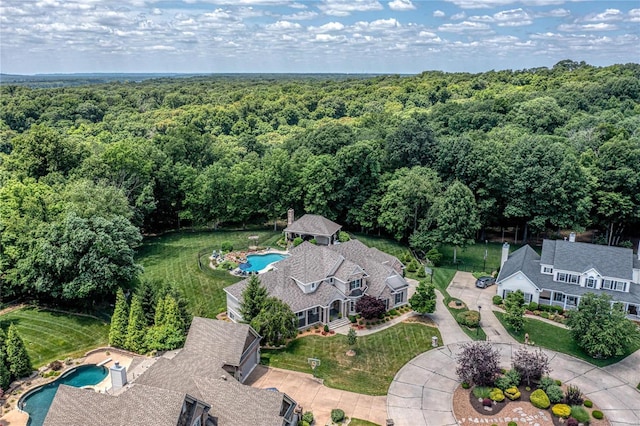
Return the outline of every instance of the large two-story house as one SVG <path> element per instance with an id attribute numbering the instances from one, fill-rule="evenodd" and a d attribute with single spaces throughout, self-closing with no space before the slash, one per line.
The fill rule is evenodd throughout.
<path id="1" fill-rule="evenodd" d="M 320 246 L 305 242 L 292 249 L 289 257 L 275 264 L 272 270 L 260 275 L 260 280 L 270 296 L 275 296 L 287 304 L 297 316 L 299 329 L 316 324 L 328 324 L 331 329 L 346 324 L 348 315 L 356 314 L 355 308 L 357 300 L 366 294 L 384 301 L 387 310 L 407 304 L 408 300 L 408 284 L 403 275 L 404 265 L 395 257 L 365 245 L 356 239 L 344 243 L 325 246 Z M 241 321 L 240 306 L 242 302 L 242 294 L 248 283 L 247 279 L 225 288 L 227 299 L 227 314 L 230 319 L 237 322 Z"/>
<path id="2" fill-rule="evenodd" d="M 260 337 L 249 325 L 232 323 L 202 318 L 194 318 L 183 349 L 166 357 L 160 357 L 139 375 L 124 372 L 126 379 L 117 381 L 125 385 L 119 389 L 114 386 L 108 393 L 98 393 L 91 389 L 83 389 L 62 385 L 58 389 L 44 421 L 44 426 L 77 426 L 94 425 L 115 426 L 128 425 L 151 426 L 225 426 L 248 425 L 291 426 L 297 424 L 296 403 L 286 394 L 271 390 L 253 388 L 242 384 L 259 362 L 259 349 Z M 119 369 L 111 367 L 112 374 Z"/>
<path id="3" fill-rule="evenodd" d="M 571 234 L 568 240 L 543 240 L 541 256 L 527 244 L 509 255 L 509 244 L 505 243 L 502 250 L 501 268 L 497 280 L 497 294 L 505 298 L 510 292 L 520 290 L 524 293 L 526 302 L 534 302 L 545 305 L 554 305 L 569 309 L 575 308 L 579 303 L 582 296 L 587 293 L 605 293 L 611 296 L 613 301 L 622 303 L 629 317 L 635 319 L 640 319 L 640 253 L 635 256 L 632 249 L 575 242 L 575 234 Z"/>

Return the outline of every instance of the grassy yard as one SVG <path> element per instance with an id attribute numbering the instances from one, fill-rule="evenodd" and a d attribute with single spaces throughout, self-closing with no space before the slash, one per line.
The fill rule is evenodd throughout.
<path id="1" fill-rule="evenodd" d="M 360 240 L 364 244 L 370 247 L 374 247 L 382 251 L 397 257 L 402 261 L 406 254 L 411 252 L 408 247 L 396 241 L 391 239 L 358 233 L 353 235 L 354 238 Z"/>
<path id="2" fill-rule="evenodd" d="M 6 331 L 11 322 L 15 324 L 24 342 L 34 367 L 39 367 L 57 359 L 81 356 L 88 350 L 107 344 L 108 340 L 109 326 L 107 322 L 89 317 L 55 312 L 33 308 L 22 308 L 0 316 L 0 326 Z"/>
<path id="3" fill-rule="evenodd" d="M 369 421 L 356 418 L 351 418 L 350 422 L 349 423 L 350 426 L 381 426 L 376 423 L 371 422 Z"/>
<path id="4" fill-rule="evenodd" d="M 521 343 L 524 342 L 524 336 L 527 332 L 531 340 L 538 346 L 577 357 L 597 366 L 601 367 L 613 364 L 619 361 L 632 353 L 636 350 L 640 349 L 640 345 L 637 345 L 633 348 L 624 356 L 605 359 L 595 359 L 591 357 L 581 349 L 571 337 L 569 330 L 541 321 L 529 318 L 525 318 L 524 327 L 521 331 L 517 333 L 511 328 L 507 326 L 503 318 L 503 313 L 494 311 L 494 313 L 511 336 Z"/>
<path id="5" fill-rule="evenodd" d="M 349 347 L 344 335 L 336 335 L 328 337 L 316 336 L 309 336 L 293 340 L 284 350 L 262 350 L 262 363 L 274 367 L 310 373 L 311 369 L 308 363 L 308 358 L 319 358 L 322 364 L 317 368 L 317 374 L 330 387 L 371 395 L 385 395 L 392 380 L 399 369 L 416 355 L 431 349 L 431 336 L 437 336 L 442 341 L 438 329 L 417 323 L 401 323 L 371 335 L 358 337 L 355 349 L 357 354 L 353 358 L 345 355 Z"/>
<path id="6" fill-rule="evenodd" d="M 215 271 L 205 268 L 202 272 L 198 266 L 198 253 L 205 250 L 209 253 L 215 249 L 219 250 L 222 242 L 228 241 L 232 243 L 235 250 L 246 250 L 249 245 L 248 236 L 253 235 L 259 235 L 259 246 L 273 246 L 282 233 L 265 230 L 239 231 L 218 231 L 187 232 L 171 233 L 156 237 L 146 238 L 138 253 L 137 260 L 144 268 L 143 279 L 158 280 L 172 283 L 183 292 L 189 303 L 190 308 L 193 314 L 207 317 L 213 317 L 226 308 L 226 300 L 223 288 L 240 280 L 225 271 Z M 208 263 L 207 256 L 203 256 L 203 261 Z"/>

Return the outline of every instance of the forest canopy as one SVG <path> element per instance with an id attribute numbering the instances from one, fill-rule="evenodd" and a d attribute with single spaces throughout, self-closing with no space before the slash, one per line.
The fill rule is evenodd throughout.
<path id="1" fill-rule="evenodd" d="M 114 292 L 138 274 L 132 255 L 143 234 L 186 226 L 217 226 L 224 224 L 272 223 L 285 217 L 287 209 L 324 215 L 355 231 L 380 232 L 427 249 L 440 242 L 465 243 L 488 227 L 517 225 L 529 233 L 549 230 L 599 228 L 606 244 L 618 244 L 637 228 L 640 216 L 640 64 L 600 67 L 564 60 L 552 68 L 494 71 L 479 74 L 428 72 L 412 76 L 214 76 L 44 88 L 4 85 L 0 89 L 0 296 L 56 300 L 91 300 Z M 474 219 L 460 224 L 455 216 L 462 214 Z M 462 196 L 458 211 L 449 207 Z"/>

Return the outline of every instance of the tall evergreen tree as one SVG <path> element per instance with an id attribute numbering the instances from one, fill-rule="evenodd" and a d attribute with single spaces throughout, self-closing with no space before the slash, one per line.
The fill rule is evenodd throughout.
<path id="1" fill-rule="evenodd" d="M 16 326 L 12 323 L 9 327 L 6 341 L 7 359 L 9 366 L 9 370 L 15 378 L 25 377 L 31 374 L 33 370 L 30 358 L 26 350 L 24 343 L 19 334 Z"/>
<path id="2" fill-rule="evenodd" d="M 185 336 L 186 326 L 180 313 L 178 303 L 171 295 L 167 294 L 164 299 L 160 299 L 156 308 L 156 316 L 157 322 L 147 331 L 146 340 L 146 347 L 150 350 L 170 350 L 178 348 L 182 346 L 185 340 Z"/>
<path id="3" fill-rule="evenodd" d="M 520 289 L 515 292 L 509 293 L 504 300 L 505 310 L 505 314 L 504 316 L 505 322 L 517 332 L 518 332 L 524 327 L 525 301 L 523 292 Z"/>
<path id="4" fill-rule="evenodd" d="M 0 361 L 6 362 L 7 357 L 6 348 L 6 343 L 7 337 L 3 329 L 1 327 L 0 330 Z"/>
<path id="5" fill-rule="evenodd" d="M 128 315 L 129 317 L 128 306 L 123 291 L 119 288 L 116 294 L 116 300 L 113 314 L 111 319 L 111 323 L 109 337 L 109 345 L 115 347 L 124 348 L 127 335 Z"/>
<path id="6" fill-rule="evenodd" d="M 263 337 L 263 342 L 268 345 L 279 345 L 283 343 L 285 339 L 289 339 L 295 337 L 297 333 L 297 318 L 288 305 L 276 297 L 267 298 L 261 311 L 251 322 L 251 326 Z"/>
<path id="7" fill-rule="evenodd" d="M 240 312 L 245 323 L 249 323 L 260 313 L 264 306 L 268 295 L 265 287 L 261 285 L 261 283 L 257 275 L 252 275 L 250 278 L 247 286 L 242 293 L 242 301 L 240 307 Z"/>
<path id="8" fill-rule="evenodd" d="M 11 381 L 11 374 L 9 370 L 6 365 L 4 360 L 0 360 L 0 390 L 4 391 L 8 389 L 10 385 Z"/>
<path id="9" fill-rule="evenodd" d="M 148 280 L 142 280 L 136 291 L 139 296 L 148 327 L 149 326 L 153 325 L 155 320 L 156 294 L 154 284 Z"/>
<path id="10" fill-rule="evenodd" d="M 146 349 L 145 345 L 146 321 L 139 297 L 135 293 L 132 298 L 129 315 L 129 319 L 127 327 L 127 334 L 125 344 L 125 348 L 136 353 L 143 353 Z"/>

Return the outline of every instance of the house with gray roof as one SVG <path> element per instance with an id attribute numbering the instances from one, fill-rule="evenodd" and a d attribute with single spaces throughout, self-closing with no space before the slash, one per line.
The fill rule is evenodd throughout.
<path id="1" fill-rule="evenodd" d="M 348 323 L 348 315 L 355 315 L 355 304 L 365 293 L 384 301 L 387 310 L 408 304 L 408 284 L 403 275 L 404 265 L 395 257 L 370 247 L 357 240 L 351 240 L 345 243 L 326 246 L 320 246 L 305 242 L 290 250 L 290 256 L 274 264 L 272 270 L 260 275 L 260 280 L 270 296 L 276 297 L 288 304 L 297 317 L 300 330 L 315 324 L 328 324 L 331 329 Z M 236 322 L 242 321 L 240 306 L 242 302 L 242 294 L 250 279 L 246 279 L 224 289 L 227 295 L 227 317 Z"/>
<path id="2" fill-rule="evenodd" d="M 113 390 L 106 394 L 62 385 L 58 389 L 44 422 L 44 426 L 83 426 L 88 425 L 119 426 L 126 425 L 149 426 L 231 426 L 249 424 L 271 426 L 288 426 L 297 424 L 296 402 L 284 393 L 271 390 L 253 388 L 243 384 L 259 361 L 259 348 L 260 336 L 248 325 L 195 317 L 192 323 L 184 347 L 173 357 L 160 357 L 138 377 L 131 377 L 131 382 L 119 391 Z"/>
<path id="3" fill-rule="evenodd" d="M 504 298 L 511 292 L 520 290 L 524 293 L 526 302 L 535 302 L 540 304 L 560 306 L 564 309 L 573 309 L 578 305 L 582 296 L 587 293 L 605 293 L 611 296 L 613 302 L 620 302 L 631 319 L 640 319 L 640 252 L 635 256 L 632 249 L 575 242 L 575 234 L 571 234 L 568 240 L 543 240 L 541 255 L 527 245 L 509 254 L 509 245 L 505 243 L 502 250 L 502 259 L 500 272 L 497 279 L 497 294 Z"/>
<path id="4" fill-rule="evenodd" d="M 338 234 L 342 226 L 320 215 L 310 214 L 305 214 L 297 220 L 293 221 L 293 210 L 289 210 L 288 226 L 284 230 L 285 236 L 289 242 L 293 241 L 297 236 L 306 241 L 314 239 L 318 245 L 330 245 L 338 241 Z"/>

